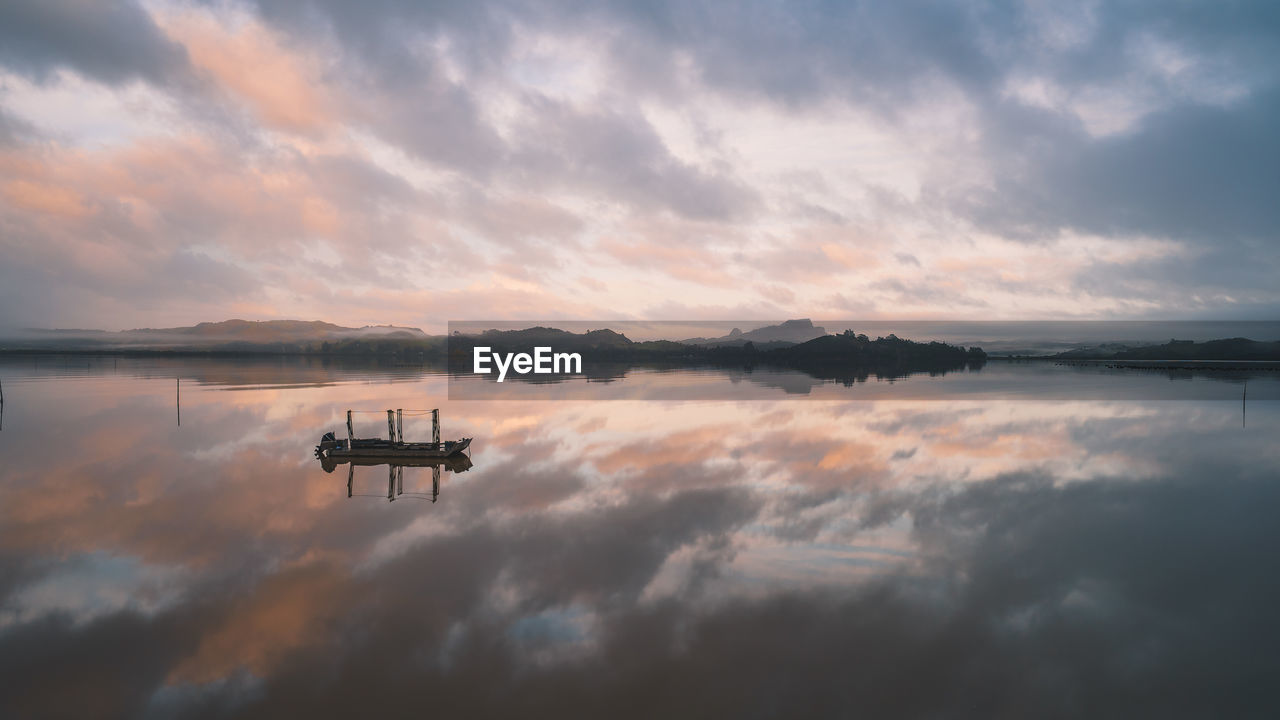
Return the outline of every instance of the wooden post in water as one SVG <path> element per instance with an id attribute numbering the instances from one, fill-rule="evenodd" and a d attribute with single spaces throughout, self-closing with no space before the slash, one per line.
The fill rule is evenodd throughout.
<path id="1" fill-rule="evenodd" d="M 176 399 L 177 421 L 177 426 L 180 427 L 180 378 L 175 378 L 176 386 Z"/>
<path id="2" fill-rule="evenodd" d="M 435 503 L 437 501 L 440 490 L 441 469 L 439 465 L 432 465 L 432 502 Z"/>
<path id="3" fill-rule="evenodd" d="M 349 463 L 349 468 L 347 484 L 347 497 L 351 499 L 353 491 L 354 462 Z"/>
<path id="4" fill-rule="evenodd" d="M 403 466 L 395 466 L 396 472 L 396 496 L 403 495 Z"/>
<path id="5" fill-rule="evenodd" d="M 440 444 L 439 409 L 432 409 L 432 443 L 438 448 Z"/>
<path id="6" fill-rule="evenodd" d="M 394 411 L 390 409 L 386 409 L 387 416 L 388 430 L 390 442 L 395 443 L 397 440 L 394 419 Z"/>
<path id="7" fill-rule="evenodd" d="M 402 409 L 396 409 L 396 430 L 397 442 L 404 443 L 403 434 L 403 420 Z"/>
<path id="8" fill-rule="evenodd" d="M 396 472 L 395 473 L 396 467 L 393 465 L 388 465 L 389 469 L 388 494 L 387 495 L 388 501 L 394 501 L 394 487 Z"/>
<path id="9" fill-rule="evenodd" d="M 347 450 L 350 451 L 353 449 L 353 440 L 354 436 L 352 416 L 352 411 L 348 409 L 346 422 L 348 441 Z"/>

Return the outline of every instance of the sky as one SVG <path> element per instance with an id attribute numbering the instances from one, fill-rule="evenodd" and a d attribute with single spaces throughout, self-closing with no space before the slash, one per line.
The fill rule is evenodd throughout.
<path id="1" fill-rule="evenodd" d="M 12 0 L 0 4 L 0 327 L 165 327 L 228 319 L 321 319 L 352 326 L 391 323 L 440 331 L 450 319 L 1277 319 L 1280 311 L 1280 6 L 1269 2 L 984 3 L 978 2 L 409 2 L 84 2 Z"/>

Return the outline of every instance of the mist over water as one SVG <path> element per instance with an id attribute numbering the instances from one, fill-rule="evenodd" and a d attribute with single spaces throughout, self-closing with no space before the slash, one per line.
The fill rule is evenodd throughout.
<path id="1" fill-rule="evenodd" d="M 1280 534 L 1273 516 L 1280 499 L 1280 410 L 1273 378 L 1240 379 L 990 363 L 978 372 L 844 384 L 815 382 L 801 373 L 637 372 L 609 383 L 562 384 L 559 402 L 523 395 L 540 388 L 511 382 L 508 399 L 450 400 L 450 378 L 428 369 L 288 359 L 243 361 L 47 356 L 0 361 L 5 400 L 0 456 L 0 717 L 544 716 L 900 717 L 1271 716 L 1279 708 L 1262 681 L 1280 669 L 1264 638 L 1276 635 L 1280 582 L 1266 569 Z M 474 437 L 470 469 L 444 472 L 433 504 L 429 468 L 404 468 L 403 491 L 389 503 L 386 467 L 357 467 L 349 498 L 346 466 L 327 473 L 311 452 L 323 432 L 343 430 L 346 409 L 441 408 L 444 438 Z M 357 436 L 382 436 L 386 417 L 357 415 Z M 404 436 L 429 437 L 430 421 L 411 415 Z M 689 401 L 690 388 L 736 391 L 717 400 Z"/>

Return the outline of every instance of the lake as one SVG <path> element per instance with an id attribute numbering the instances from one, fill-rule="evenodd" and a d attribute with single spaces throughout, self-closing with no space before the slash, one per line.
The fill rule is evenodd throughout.
<path id="1" fill-rule="evenodd" d="M 636 371 L 607 383 L 484 385 L 481 400 L 462 400 L 476 381 L 424 369 L 288 358 L 233 360 L 66 355 L 0 357 L 0 679 L 0 717 L 637 717 L 1273 717 L 1280 707 L 1267 683 L 1280 669 L 1271 638 L 1280 637 L 1280 582 L 1270 563 L 1280 545 L 1280 373 L 1138 371 L 999 361 L 980 370 L 843 385 L 785 371 Z M 473 437 L 469 469 L 322 467 L 312 450 L 326 430 L 344 436 L 346 409 L 357 409 L 357 436 L 386 436 L 385 408 L 405 408 L 405 438 L 430 438 L 429 409 L 440 408 L 444 438 Z"/>

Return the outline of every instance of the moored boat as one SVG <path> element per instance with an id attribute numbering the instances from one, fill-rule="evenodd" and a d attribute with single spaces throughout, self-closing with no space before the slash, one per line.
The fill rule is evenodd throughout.
<path id="1" fill-rule="evenodd" d="M 389 438 L 355 438 L 351 416 L 353 411 L 348 410 L 347 419 L 348 438 L 339 438 L 332 432 L 325 433 L 315 449 L 316 456 L 323 459 L 341 460 L 366 458 L 371 459 L 416 459 L 449 458 L 463 454 L 469 447 L 472 438 L 440 441 L 438 410 L 431 410 L 433 425 L 432 442 L 404 442 L 402 433 L 403 425 L 402 419 L 403 411 L 387 410 Z"/>

